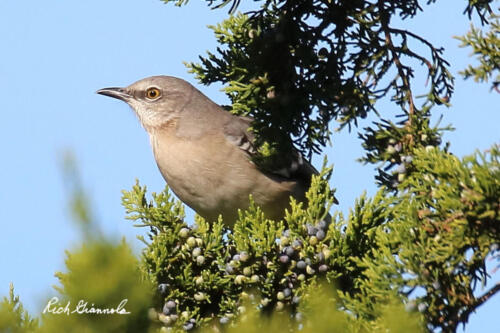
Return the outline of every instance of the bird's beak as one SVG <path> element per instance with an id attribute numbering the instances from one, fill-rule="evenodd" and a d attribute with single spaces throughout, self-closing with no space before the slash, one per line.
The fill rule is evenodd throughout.
<path id="1" fill-rule="evenodd" d="M 97 90 L 96 93 L 99 94 L 115 98 L 122 100 L 126 102 L 132 98 L 132 97 L 127 91 L 125 88 L 113 87 L 109 87 L 111 88 L 105 88 Z"/>

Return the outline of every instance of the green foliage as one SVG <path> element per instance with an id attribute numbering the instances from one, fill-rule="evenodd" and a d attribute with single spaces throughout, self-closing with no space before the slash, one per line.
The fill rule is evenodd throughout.
<path id="1" fill-rule="evenodd" d="M 62 285 L 55 288 L 60 293 L 48 300 L 43 306 L 40 324 L 38 319 L 33 319 L 25 310 L 11 287 L 9 298 L 4 298 L 0 305 L 0 331 L 13 333 L 38 332 L 147 332 L 151 324 L 148 315 L 152 297 L 151 284 L 141 276 L 137 260 L 126 243 L 115 244 L 102 239 L 88 242 L 80 248 L 68 254 L 66 262 L 67 272 L 56 274 Z M 95 311 L 107 311 L 107 313 L 100 313 Z"/>
<path id="2" fill-rule="evenodd" d="M 3 297 L 3 299 L 0 303 L 0 332 L 23 333 L 34 332 L 38 325 L 38 319 L 33 319 L 24 308 L 19 299 L 19 297 L 14 295 L 14 288 L 12 284 L 10 286 L 9 297 Z"/>
<path id="3" fill-rule="evenodd" d="M 339 303 L 332 288 L 326 284 L 319 284 L 312 283 L 307 292 L 307 297 L 303 299 L 299 312 L 293 317 L 283 312 L 277 312 L 270 316 L 261 316 L 254 302 L 248 302 L 244 305 L 247 309 L 233 324 L 226 327 L 224 331 L 229 333 L 236 332 L 246 333 L 269 332 L 302 332 L 306 333 L 327 332 L 423 332 L 419 316 L 406 312 L 401 304 L 396 303 L 381 306 L 382 315 L 379 322 L 368 328 L 357 327 L 354 319 L 344 312 L 339 310 Z M 201 332 L 214 332 L 213 328 L 201 329 Z"/>
<path id="4" fill-rule="evenodd" d="M 471 24 L 470 31 L 464 36 L 456 37 L 462 42 L 460 46 L 463 47 L 471 47 L 473 52 L 479 62 L 476 66 L 470 65 L 463 71 L 459 73 L 466 79 L 471 77 L 477 82 L 487 82 L 493 78 L 492 87 L 498 90 L 498 85 L 500 85 L 500 28 L 499 13 L 491 13 L 489 20 L 489 26 L 490 30 L 485 33 Z"/>
<path id="5" fill-rule="evenodd" d="M 225 90 L 231 101 L 232 112 L 252 116 L 255 120 L 253 124 L 258 146 L 266 142 L 273 142 L 280 150 L 289 151 L 291 141 L 307 156 L 320 151 L 331 139 L 330 122 L 337 120 L 342 128 L 357 125 L 360 118 L 364 118 L 371 112 L 377 115 L 382 123 L 390 123 L 400 132 L 404 132 L 413 145 L 424 145 L 428 142 L 421 142 L 419 132 L 434 132 L 428 125 L 429 111 L 435 104 L 447 104 L 453 90 L 453 79 L 447 68 L 448 64 L 441 56 L 443 49 L 434 46 L 422 37 L 391 25 L 391 16 L 398 15 L 404 18 L 414 17 L 420 9 L 418 1 L 397 2 L 381 1 L 374 3 L 363 1 L 339 2 L 335 1 L 308 3 L 292 1 L 266 1 L 259 10 L 230 17 L 212 28 L 220 45 L 216 53 L 208 52 L 208 57 L 201 57 L 201 64 L 188 64 L 191 69 L 203 83 L 221 82 L 227 84 Z M 421 109 L 415 104 L 411 89 L 414 67 L 410 66 L 412 60 L 422 64 L 427 72 L 430 85 Z M 388 148 L 383 140 L 377 140 L 381 129 L 376 126 L 366 129 L 374 133 L 370 138 L 361 137 L 372 153 L 369 163 L 387 161 L 378 152 Z M 378 110 L 376 102 L 389 95 L 401 108 L 397 125 L 389 116 Z M 415 44 L 421 44 L 426 52 L 412 48 Z M 390 185 L 390 180 L 383 178 L 383 184 Z M 398 133 L 393 133 L 392 139 L 397 140 Z M 411 150 L 403 153 L 411 154 Z"/>
<path id="6" fill-rule="evenodd" d="M 365 305 L 366 316 L 374 315 L 370 305 L 385 299 L 384 290 L 393 290 L 407 296 L 416 292 L 419 296 L 408 303 L 408 308 L 424 313 L 429 328 L 439 328 L 452 333 L 460 323 L 466 323 L 470 314 L 500 289 L 499 283 L 481 296 L 475 296 L 474 292 L 480 283 L 484 285 L 489 277 L 485 267 L 487 258 L 495 258 L 500 262 L 499 250 L 500 238 L 500 180 L 499 147 L 494 145 L 487 155 L 478 153 L 462 160 L 433 148 L 417 151 L 412 166 L 420 172 L 409 177 L 399 186 L 405 191 L 395 202 L 391 209 L 393 213 L 390 222 L 383 228 L 378 229 L 375 236 L 377 245 L 373 252 L 373 258 L 367 257 L 358 262 L 359 266 L 366 268 L 365 274 L 367 279 L 360 283 L 361 293 L 356 296 L 361 302 L 354 303 L 353 311 Z"/>
<path id="7" fill-rule="evenodd" d="M 261 210 L 252 203 L 249 209 L 241 214 L 231 231 L 220 221 L 205 221 L 197 216 L 195 227 L 189 227 L 181 218 L 182 213 L 179 202 L 175 202 L 167 191 L 153 195 L 153 200 L 148 202 L 145 196 L 147 189 L 136 184 L 131 192 L 124 192 L 123 203 L 129 214 L 128 218 L 139 222 L 138 226 L 150 226 L 149 239 L 148 246 L 143 252 L 143 269 L 158 286 L 157 301 L 158 320 L 169 326 L 180 328 L 228 321 L 242 310 L 242 303 L 255 291 L 260 291 L 260 307 L 263 312 L 296 310 L 304 282 L 320 276 L 334 278 L 341 275 L 337 270 L 343 270 L 331 254 L 330 245 L 342 242 L 342 235 L 329 226 L 329 221 L 324 208 L 326 202 L 331 204 L 334 195 L 326 183 L 332 169 L 326 169 L 321 175 L 315 178 L 308 194 L 309 202 L 307 210 L 302 209 L 301 204 L 293 203 L 285 222 L 276 222 L 266 219 Z"/>
<path id="8" fill-rule="evenodd" d="M 123 204 L 131 221 L 148 229 L 147 235 L 138 237 L 146 244 L 138 261 L 124 242 L 117 244 L 103 238 L 89 209 L 89 201 L 80 182 L 71 155 L 66 156 L 65 170 L 74 216 L 82 230 L 85 245 L 68 254 L 65 273 L 57 273 L 60 280 L 58 304 L 75 308 L 82 299 L 89 307 L 116 309 L 125 298 L 127 315 L 63 314 L 45 313 L 40 324 L 28 315 L 12 291 L 0 304 L 0 331 L 17 332 L 138 332 L 156 331 L 289 332 L 410 332 L 431 331 L 454 332 L 481 305 L 500 291 L 499 282 L 482 293 L 477 286 L 489 282 L 486 260 L 500 261 L 500 184 L 499 146 L 493 146 L 488 153 L 477 153 L 461 160 L 440 148 L 442 132 L 451 128 L 430 124 L 431 111 L 438 105 L 448 105 L 454 83 L 441 49 L 415 33 L 393 26 L 395 14 L 409 20 L 422 10 L 419 1 L 326 1 L 256 0 L 262 6 L 248 13 L 234 15 L 212 28 L 221 46 L 189 67 L 203 83 L 223 82 L 234 113 L 254 116 L 253 128 L 263 160 L 255 160 L 263 165 L 288 153 L 295 146 L 307 156 L 319 151 L 332 139 L 331 121 L 337 120 L 340 129 L 356 125 L 371 112 L 379 118 L 359 134 L 366 153 L 361 161 L 378 165 L 380 190 L 371 198 L 361 195 L 347 216 L 337 212 L 328 214 L 335 197 L 328 183 L 333 170 L 324 166 L 307 193 L 307 205 L 293 201 L 283 221 L 270 221 L 252 201 L 230 230 L 222 221 L 206 221 L 197 215 L 194 225 L 187 225 L 182 204 L 166 189 L 148 199 L 146 188 L 138 183 L 129 191 L 123 191 Z M 477 14 L 483 24 L 491 13 L 491 31 L 485 34 L 474 28 L 461 39 L 463 46 L 472 46 L 481 65 L 467 68 L 463 75 L 480 80 L 492 79 L 498 69 L 498 15 L 491 12 L 491 0 L 468 0 L 465 10 L 469 17 Z M 423 67 L 430 83 L 420 105 L 414 103 L 413 72 Z M 389 97 L 400 109 L 397 119 L 380 111 L 376 101 Z M 206 0 L 212 8 L 228 6 L 233 14 L 241 0 Z M 163 0 L 181 6 L 189 0 Z"/>
<path id="9" fill-rule="evenodd" d="M 380 185 L 396 188 L 404 165 L 396 158 L 387 159 L 387 151 L 395 147 L 387 141 L 394 141 L 400 149 L 399 156 L 412 156 L 414 149 L 430 145 L 440 146 L 442 131 L 452 127 L 439 128 L 430 124 L 431 111 L 435 105 L 448 105 L 453 91 L 453 78 L 448 69 L 448 63 L 442 56 L 443 49 L 432 44 L 423 37 L 394 25 L 393 18 L 398 16 L 406 20 L 415 17 L 422 9 L 419 1 L 322 1 L 312 2 L 277 0 L 273 1 L 256 1 L 262 6 L 245 14 L 232 16 L 215 26 L 211 26 L 220 45 L 215 53 L 209 51 L 207 57 L 200 57 L 201 63 L 191 63 L 187 65 L 202 83 L 222 82 L 227 85 L 224 89 L 231 101 L 230 110 L 237 114 L 250 115 L 255 119 L 252 126 L 257 137 L 256 146 L 271 144 L 273 149 L 287 153 L 292 149 L 292 142 L 307 158 L 318 152 L 332 139 L 331 121 L 339 122 L 339 129 L 358 124 L 359 119 L 366 118 L 370 112 L 379 118 L 359 135 L 368 154 L 362 161 L 378 164 L 379 174 L 377 178 Z M 420 106 L 416 102 L 413 90 L 414 72 L 421 69 L 427 73 L 427 91 L 422 95 Z M 490 11 L 491 0 L 468 1 L 465 11 L 471 17 L 475 12 L 483 20 Z M 401 110 L 395 115 L 379 109 L 377 101 L 389 97 Z M 230 5 L 232 14 L 241 2 L 234 0 L 207 0 L 214 9 Z M 163 0 L 181 5 L 189 1 Z"/>
<path id="10" fill-rule="evenodd" d="M 147 332 L 151 324 L 147 315 L 152 303 L 152 284 L 141 272 L 138 260 L 125 241 L 118 242 L 105 238 L 100 231 L 91 211 L 88 196 L 81 183 L 75 157 L 69 152 L 65 152 L 62 161 L 63 173 L 68 192 L 68 201 L 72 215 L 82 232 L 83 245 L 66 254 L 66 271 L 56 273 L 61 285 L 54 287 L 58 294 L 45 300 L 47 302 L 41 305 L 41 324 L 36 320 L 31 319 L 15 296 L 11 287 L 10 299 L 5 299 L 0 308 L 0 332 Z"/>
<path id="11" fill-rule="evenodd" d="M 369 127 L 365 129 L 365 133 L 358 136 L 364 141 L 362 145 L 367 154 L 359 160 L 366 163 L 376 163 L 383 159 L 382 167 L 378 169 L 378 175 L 375 177 L 380 185 L 384 185 L 393 190 L 397 190 L 399 185 L 406 177 L 414 171 L 412 164 L 413 156 L 415 151 L 424 147 L 430 148 L 439 146 L 441 143 L 441 135 L 446 130 L 451 130 L 452 126 L 447 126 L 443 128 L 438 128 L 439 122 L 436 126 L 430 127 L 430 109 L 424 108 L 418 116 L 413 116 L 411 125 L 407 122 L 404 124 L 397 124 L 387 121 L 375 122 L 376 129 Z M 449 147 L 445 146 L 445 150 Z"/>
<path id="12" fill-rule="evenodd" d="M 256 327 L 273 327 L 276 317 L 291 330 L 299 324 L 292 318 L 303 317 L 304 299 L 311 299 L 311 287 L 323 279 L 330 286 L 337 286 L 337 306 L 331 306 L 328 311 L 341 311 L 349 324 L 349 331 L 375 331 L 393 321 L 387 315 L 394 309 L 400 314 L 394 317 L 394 325 L 402 323 L 397 320 L 414 312 L 424 314 L 427 327 L 453 331 L 461 323 L 466 323 L 471 312 L 500 288 L 494 288 L 484 295 L 475 296 L 473 292 L 478 283 L 486 283 L 488 276 L 484 265 L 488 257 L 499 258 L 500 171 L 498 147 L 494 146 L 486 156 L 480 153 L 462 160 L 432 147 L 416 150 L 411 165 L 416 171 L 401 181 L 399 196 L 387 196 L 384 187 L 371 199 L 361 196 L 347 218 L 338 213 L 331 217 L 325 215 L 324 207 L 333 201 L 333 193 L 327 183 L 332 170 L 325 167 L 320 177 L 315 177 L 308 193 L 308 208 L 294 202 L 284 221 L 269 221 L 254 204 L 241 215 L 231 231 L 220 220 L 213 223 L 197 216 L 195 225 L 191 227 L 182 222 L 182 208 L 166 191 L 156 195 L 148 202 L 145 188 L 136 184 L 131 192 L 124 192 L 124 204 L 132 220 L 139 222 L 138 226 L 150 226 L 148 246 L 143 252 L 142 268 L 158 286 L 155 304 L 157 322 L 178 330 L 188 330 L 194 327 L 232 326 L 241 328 L 239 321 L 246 310 L 257 308 L 262 316 L 273 315 Z"/>
<path id="13" fill-rule="evenodd" d="M 486 259 L 493 258 L 500 262 L 500 205 L 500 178 L 499 149 L 494 145 L 487 154 L 478 153 L 462 160 L 435 148 L 416 150 L 412 166 L 418 171 L 403 179 L 398 196 L 386 196 L 384 187 L 372 199 L 361 196 L 347 218 L 337 213 L 332 217 L 325 214 L 324 206 L 332 203 L 333 193 L 327 184 L 332 168 L 324 168 L 320 176 L 314 178 L 308 194 L 308 208 L 294 202 L 284 221 L 276 222 L 267 220 L 258 207 L 252 204 L 248 211 L 242 212 L 233 229 L 227 229 L 221 220 L 210 223 L 197 216 L 195 226 L 185 225 L 181 203 L 172 198 L 167 189 L 147 201 L 145 188 L 136 184 L 132 190 L 123 194 L 123 202 L 131 220 L 150 229 L 140 264 L 125 243 L 116 245 L 102 241 L 92 241 L 67 256 L 67 273 L 59 273 L 61 305 L 76 304 L 82 299 L 101 308 L 114 308 L 125 298 L 128 315 L 109 315 L 104 318 L 89 314 L 57 315 L 46 312 L 37 331 L 48 332 L 61 330 L 80 332 L 147 331 L 149 326 L 165 326 L 177 331 L 196 328 L 252 331 L 258 329 L 284 331 L 326 331 L 332 327 L 349 332 L 374 332 L 413 327 L 410 331 L 421 331 L 423 320 L 429 329 L 438 328 L 452 333 L 460 323 L 466 323 L 470 314 L 500 289 L 497 284 L 482 295 L 474 295 L 476 284 L 487 282 Z M 36 322 L 29 318 L 11 292 L 10 300 L 4 299 L 0 318 L 16 318 L 7 324 L 36 328 Z M 156 287 L 151 308 L 151 280 Z"/>
<path id="14" fill-rule="evenodd" d="M 149 327 L 148 310 L 151 303 L 151 287 L 147 280 L 142 279 L 137 260 L 126 243 L 122 242 L 118 244 L 106 241 L 94 241 L 87 243 L 80 248 L 67 254 L 66 264 L 67 272 L 56 274 L 62 284 L 55 289 L 59 291 L 58 303 L 50 308 L 54 309 L 56 305 L 63 307 L 69 304 L 70 314 L 55 314 L 50 311 L 45 311 L 39 332 L 134 332 L 147 332 Z M 102 314 L 86 313 L 85 308 L 90 312 L 92 308 L 125 310 L 131 314 Z M 79 306 L 83 300 L 86 306 Z"/>

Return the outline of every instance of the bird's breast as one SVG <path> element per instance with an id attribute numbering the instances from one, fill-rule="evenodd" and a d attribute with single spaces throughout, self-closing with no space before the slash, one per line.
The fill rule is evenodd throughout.
<path id="1" fill-rule="evenodd" d="M 283 210 L 287 204 L 295 184 L 288 182 L 277 182 L 260 172 L 249 159 L 245 152 L 227 141 L 224 136 L 216 133 L 208 133 L 197 139 L 187 139 L 176 136 L 174 132 L 165 131 L 151 135 L 151 142 L 155 158 L 160 171 L 170 187 L 179 198 L 199 214 L 208 219 L 216 220 L 219 214 L 222 214 L 225 220 L 235 220 L 237 216 L 237 210 L 247 208 L 249 203 L 249 195 L 252 195 L 256 203 L 262 206 L 266 211 L 267 206 Z M 267 215 L 274 218 L 273 214 Z"/>

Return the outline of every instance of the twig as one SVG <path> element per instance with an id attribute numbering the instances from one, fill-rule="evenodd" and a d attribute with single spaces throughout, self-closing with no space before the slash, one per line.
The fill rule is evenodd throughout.
<path id="1" fill-rule="evenodd" d="M 457 321 L 457 323 L 462 322 L 466 322 L 469 315 L 473 312 L 480 306 L 483 304 L 494 295 L 498 292 L 500 291 L 500 282 L 493 287 L 480 297 L 476 299 L 472 306 L 458 316 Z"/>
<path id="2" fill-rule="evenodd" d="M 388 24 L 387 13 L 384 8 L 383 1 L 379 0 L 377 4 L 379 9 L 381 25 L 383 31 L 385 36 L 385 40 L 386 44 L 391 52 L 393 58 L 397 68 L 399 76 L 402 78 L 403 85 L 409 106 L 408 115 L 409 113 L 408 121 L 408 125 L 411 125 L 412 117 L 415 112 L 415 108 L 411 90 L 411 86 L 407 76 L 404 71 L 404 67 L 401 62 L 398 54 L 391 37 L 391 29 Z"/>

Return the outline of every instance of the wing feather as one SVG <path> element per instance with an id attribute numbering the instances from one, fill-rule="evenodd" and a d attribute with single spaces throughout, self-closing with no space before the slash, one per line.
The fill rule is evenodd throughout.
<path id="1" fill-rule="evenodd" d="M 318 174 L 318 172 L 297 150 L 292 151 L 293 157 L 288 156 L 282 159 L 283 163 L 262 169 L 261 166 L 257 165 L 262 171 L 291 180 L 300 180 L 305 181 L 310 184 L 310 179 L 313 174 Z M 252 160 L 257 155 L 257 150 L 253 144 L 255 136 L 249 129 L 253 119 L 249 117 L 242 117 L 234 116 L 231 120 L 226 123 L 224 127 L 224 133 L 228 141 L 235 145 L 247 153 Z"/>

